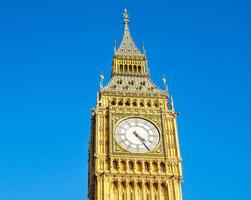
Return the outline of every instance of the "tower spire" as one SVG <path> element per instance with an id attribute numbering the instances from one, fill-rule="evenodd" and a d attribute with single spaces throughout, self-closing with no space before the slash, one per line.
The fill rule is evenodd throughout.
<path id="1" fill-rule="evenodd" d="M 115 53 L 115 56 L 127 56 L 138 57 L 145 58 L 145 57 L 144 53 L 140 51 L 138 47 L 136 45 L 133 39 L 129 30 L 129 17 L 128 10 L 126 9 L 124 9 L 123 16 L 124 28 L 124 32 L 122 41 L 119 47 Z"/>
<path id="2" fill-rule="evenodd" d="M 128 10 L 124 9 L 122 16 L 123 16 L 124 29 L 123 36 L 122 40 L 118 48 L 114 48 L 114 52 L 113 61 L 112 76 L 117 75 L 136 76 L 145 77 L 149 77 L 149 71 L 147 65 L 147 60 L 145 52 L 141 51 L 137 46 L 134 41 L 129 30 L 129 17 Z"/>

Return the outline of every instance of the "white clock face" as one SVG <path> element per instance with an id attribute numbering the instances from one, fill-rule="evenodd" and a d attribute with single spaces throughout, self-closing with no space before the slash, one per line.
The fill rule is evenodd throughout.
<path id="1" fill-rule="evenodd" d="M 139 153 L 143 153 L 152 151 L 157 145 L 159 141 L 159 132 L 158 130 L 153 124 L 146 120 L 139 118 L 130 118 L 125 120 L 124 120 L 120 123 L 118 125 L 115 130 L 115 139 L 118 144 L 125 149 L 131 152 Z"/>

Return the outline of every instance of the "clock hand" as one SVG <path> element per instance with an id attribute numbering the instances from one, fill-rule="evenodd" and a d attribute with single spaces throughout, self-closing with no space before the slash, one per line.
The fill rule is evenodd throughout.
<path id="1" fill-rule="evenodd" d="M 144 143 L 146 142 L 142 142 L 144 146 L 145 146 L 148 151 L 150 151 L 150 150 L 146 144 Z"/>
<path id="2" fill-rule="evenodd" d="M 144 139 L 138 135 L 139 134 L 135 131 L 132 133 L 142 142 Z"/>
<path id="3" fill-rule="evenodd" d="M 149 152 L 150 150 L 146 144 L 145 143 L 145 139 L 138 135 L 138 134 L 135 130 L 133 133 L 142 143 L 146 148 Z"/>
<path id="4" fill-rule="evenodd" d="M 132 133 L 141 141 L 145 141 L 145 139 L 138 135 L 139 134 L 135 131 Z"/>

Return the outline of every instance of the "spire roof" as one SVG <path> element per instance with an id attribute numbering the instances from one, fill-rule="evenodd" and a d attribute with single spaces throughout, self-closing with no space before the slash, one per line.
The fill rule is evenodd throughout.
<path id="1" fill-rule="evenodd" d="M 122 41 L 118 49 L 116 50 L 115 51 L 115 56 L 123 56 L 138 57 L 140 58 L 145 57 L 144 53 L 142 53 L 136 45 L 130 33 L 129 28 L 129 17 L 127 9 L 124 9 L 123 17 L 124 21 L 124 33 Z"/>

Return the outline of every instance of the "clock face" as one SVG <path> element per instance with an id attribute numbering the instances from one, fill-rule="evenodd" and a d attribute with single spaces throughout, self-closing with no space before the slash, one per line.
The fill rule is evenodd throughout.
<path id="1" fill-rule="evenodd" d="M 139 153 L 143 153 L 152 151 L 157 145 L 159 141 L 159 132 L 158 130 L 153 124 L 146 120 L 139 118 L 130 118 L 125 120 L 124 120 L 120 123 L 118 125 L 115 130 L 115 139 L 118 144 L 125 149 L 131 152 Z"/>

